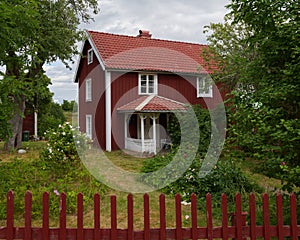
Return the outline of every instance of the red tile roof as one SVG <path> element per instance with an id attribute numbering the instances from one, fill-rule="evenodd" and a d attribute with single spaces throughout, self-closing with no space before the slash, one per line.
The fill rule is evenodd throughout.
<path id="1" fill-rule="evenodd" d="M 106 68 L 111 69 L 139 70 L 154 71 L 163 71 L 183 73 L 194 73 L 205 72 L 205 65 L 204 61 L 200 56 L 201 51 L 208 46 L 198 44 L 174 41 L 155 39 L 147 37 L 137 37 L 122 35 L 91 31 L 88 31 L 88 34 L 99 54 Z"/>
<path id="2" fill-rule="evenodd" d="M 118 108 L 117 110 L 123 112 L 163 112 L 182 111 L 186 111 L 187 109 L 185 105 L 185 104 L 163 97 L 155 95 L 151 95 L 147 96 L 143 96 L 125 105 Z"/>

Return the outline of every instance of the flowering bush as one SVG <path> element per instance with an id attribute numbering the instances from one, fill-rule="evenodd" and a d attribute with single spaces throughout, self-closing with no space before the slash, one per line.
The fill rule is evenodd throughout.
<path id="1" fill-rule="evenodd" d="M 62 125 L 60 125 L 56 130 L 52 130 L 45 132 L 45 136 L 48 141 L 47 147 L 41 154 L 41 159 L 54 163 L 60 163 L 58 164 L 67 163 L 71 163 L 76 162 L 79 158 L 79 154 L 83 151 L 85 151 L 87 147 L 91 140 L 87 138 L 84 134 L 82 134 L 76 129 L 72 127 L 72 125 L 67 122 Z"/>

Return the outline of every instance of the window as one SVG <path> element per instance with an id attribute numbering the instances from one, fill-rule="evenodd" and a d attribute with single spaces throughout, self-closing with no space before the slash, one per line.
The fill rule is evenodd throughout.
<path id="1" fill-rule="evenodd" d="M 210 77 L 208 76 L 202 76 L 197 78 L 197 97 L 213 97 L 213 90 L 212 81 Z"/>
<path id="2" fill-rule="evenodd" d="M 157 75 L 151 74 L 139 74 L 139 93 L 140 95 L 153 94 L 157 94 Z"/>
<path id="3" fill-rule="evenodd" d="M 92 139 L 92 115 L 86 115 L 86 136 L 91 139 Z"/>
<path id="4" fill-rule="evenodd" d="M 90 49 L 89 48 L 87 56 L 88 64 L 91 64 L 93 61 L 93 51 L 94 50 Z"/>
<path id="5" fill-rule="evenodd" d="M 88 79 L 85 81 L 86 93 L 86 102 L 88 102 L 92 101 L 92 79 Z"/>

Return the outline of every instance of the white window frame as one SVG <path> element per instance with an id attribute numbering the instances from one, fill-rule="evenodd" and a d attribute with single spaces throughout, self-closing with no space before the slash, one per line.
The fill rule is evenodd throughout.
<path id="1" fill-rule="evenodd" d="M 86 114 L 86 129 L 85 133 L 86 131 L 86 136 L 91 139 L 92 139 L 92 115 L 88 114 L 87 116 Z"/>
<path id="2" fill-rule="evenodd" d="M 85 84 L 86 92 L 85 90 L 86 94 L 86 102 L 91 102 L 92 100 L 92 80 L 93 79 L 89 78 L 87 79 L 86 79 Z"/>
<path id="3" fill-rule="evenodd" d="M 89 64 L 93 63 L 93 49 L 92 48 L 88 50 L 87 55 L 87 63 Z"/>
<path id="4" fill-rule="evenodd" d="M 213 96 L 213 88 L 212 79 L 211 81 L 210 77 L 206 76 L 199 76 L 201 77 L 197 77 L 197 95 L 198 99 L 200 97 L 207 97 L 212 98 Z M 208 88 L 209 88 L 208 90 L 210 91 L 206 92 L 201 91 L 201 87 L 206 84 L 209 84 Z"/>
<path id="5" fill-rule="evenodd" d="M 157 95 L 158 89 L 158 78 L 156 74 L 146 73 L 139 73 L 138 86 L 138 94 L 141 95 Z M 150 93 L 149 90 L 149 76 L 153 76 L 154 78 L 154 86 L 153 93 Z M 142 92 L 142 76 L 146 76 L 146 92 Z"/>

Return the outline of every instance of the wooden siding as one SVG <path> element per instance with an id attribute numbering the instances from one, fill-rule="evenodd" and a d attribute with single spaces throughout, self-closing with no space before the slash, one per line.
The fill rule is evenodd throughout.
<path id="1" fill-rule="evenodd" d="M 118 73 L 114 72 L 112 75 L 111 96 L 112 100 L 111 102 L 112 104 L 111 108 L 112 110 L 112 150 L 115 150 L 124 148 L 124 114 L 117 113 L 117 108 L 118 108 L 138 98 L 139 97 L 138 92 L 138 73 L 131 72 L 127 73 Z"/>
<path id="2" fill-rule="evenodd" d="M 23 132 L 25 131 L 29 131 L 29 136 L 35 135 L 34 134 L 34 114 L 32 109 L 28 109 L 28 107 L 25 111 L 25 118 L 23 120 L 22 130 Z"/>
<path id="3" fill-rule="evenodd" d="M 88 114 L 92 115 L 92 137 L 96 145 L 98 142 L 102 149 L 105 149 L 105 80 L 104 73 L 95 54 L 94 52 L 93 59 L 93 63 L 87 64 L 87 57 L 82 57 L 79 65 L 77 77 L 79 89 L 79 123 L 80 131 L 86 132 L 86 115 Z M 86 102 L 86 98 L 85 79 L 92 78 L 92 102 Z M 87 51 L 91 48 L 90 44 L 86 41 L 82 54 L 85 56 L 87 55 Z"/>

